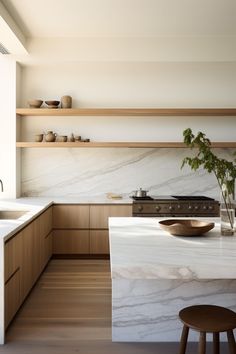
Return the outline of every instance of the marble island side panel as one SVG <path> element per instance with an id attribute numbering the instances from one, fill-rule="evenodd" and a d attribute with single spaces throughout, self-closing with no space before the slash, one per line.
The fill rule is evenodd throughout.
<path id="1" fill-rule="evenodd" d="M 110 218 L 110 241 L 112 284 L 112 341 L 135 341 L 139 342 L 162 341 L 179 341 L 181 333 L 182 325 L 178 318 L 178 312 L 184 307 L 196 304 L 214 304 L 227 307 L 236 310 L 236 269 L 235 265 L 236 243 L 236 237 L 224 238 L 220 237 L 218 220 L 214 219 L 216 228 L 203 237 L 186 238 L 170 236 L 160 229 L 157 223 L 158 219 L 144 218 Z M 198 335 L 191 331 L 189 340 L 198 341 Z"/>

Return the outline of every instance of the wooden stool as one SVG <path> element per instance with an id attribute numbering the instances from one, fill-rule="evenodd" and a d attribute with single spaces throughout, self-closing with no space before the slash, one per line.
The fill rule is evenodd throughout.
<path id="1" fill-rule="evenodd" d="M 218 306 L 208 305 L 195 305 L 197 306 L 192 306 L 182 309 L 179 313 L 180 320 L 184 323 L 181 339 L 179 354 L 185 354 L 187 343 L 189 328 L 200 332 L 200 335 L 198 351 L 199 354 L 205 354 L 206 348 L 206 333 L 208 332 L 213 333 L 213 354 L 219 354 L 220 351 L 219 346 L 219 332 L 227 332 L 228 341 L 230 354 L 236 354 L 236 346 L 233 331 L 234 328 L 236 328 L 236 313 L 226 308 Z"/>

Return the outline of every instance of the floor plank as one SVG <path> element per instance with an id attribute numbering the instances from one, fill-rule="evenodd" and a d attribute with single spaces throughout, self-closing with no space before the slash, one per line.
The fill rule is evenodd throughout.
<path id="1" fill-rule="evenodd" d="M 108 260 L 57 260 L 51 261 L 35 286 L 7 331 L 7 342 L 5 346 L 0 347 L 0 354 L 96 354 L 173 354 L 178 352 L 178 343 L 112 343 L 111 338 L 111 290 L 110 267 Z M 196 344 L 190 343 L 187 353 L 193 353 L 196 348 Z"/>

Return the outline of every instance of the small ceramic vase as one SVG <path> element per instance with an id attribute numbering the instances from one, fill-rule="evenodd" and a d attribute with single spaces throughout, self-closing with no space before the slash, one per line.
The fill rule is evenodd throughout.
<path id="1" fill-rule="evenodd" d="M 72 108 L 72 97 L 70 96 L 62 96 L 61 99 L 61 108 Z"/>
<path id="2" fill-rule="evenodd" d="M 70 136 L 69 141 L 71 142 L 75 142 L 75 138 L 73 132 Z"/>

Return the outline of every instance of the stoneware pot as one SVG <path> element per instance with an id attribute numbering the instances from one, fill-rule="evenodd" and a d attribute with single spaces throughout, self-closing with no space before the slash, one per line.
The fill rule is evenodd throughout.
<path id="1" fill-rule="evenodd" d="M 35 142 L 42 142 L 43 140 L 43 138 L 44 134 L 36 134 L 35 137 Z"/>
<path id="2" fill-rule="evenodd" d="M 67 142 L 67 136 L 58 136 L 57 139 L 58 142 Z"/>
<path id="3" fill-rule="evenodd" d="M 46 142 L 54 142 L 56 139 L 57 134 L 52 132 L 53 131 L 48 131 L 46 135 L 45 134 L 45 138 Z"/>

